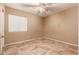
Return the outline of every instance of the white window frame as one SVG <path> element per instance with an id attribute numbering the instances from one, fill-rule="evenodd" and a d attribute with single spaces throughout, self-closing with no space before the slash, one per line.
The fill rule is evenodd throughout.
<path id="1" fill-rule="evenodd" d="M 11 32 L 27 32 L 27 18 L 25 17 L 19 16 L 8 14 L 8 31 Z"/>

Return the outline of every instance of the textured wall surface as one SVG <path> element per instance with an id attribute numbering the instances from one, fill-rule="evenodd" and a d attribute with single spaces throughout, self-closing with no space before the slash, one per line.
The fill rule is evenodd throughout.
<path id="1" fill-rule="evenodd" d="M 78 27 L 77 26 L 78 22 L 78 18 L 77 20 L 78 16 L 78 7 L 77 6 L 73 6 L 73 7 L 67 9 L 63 11 L 52 15 L 47 17 L 45 20 L 45 27 L 44 31 L 46 32 L 44 32 L 46 36 L 57 39 L 58 40 L 70 43 L 75 44 L 77 45 L 78 41 L 78 37 L 77 39 L 78 35 L 78 32 L 77 34 L 78 30 L 77 31 Z"/>
<path id="2" fill-rule="evenodd" d="M 5 24 L 5 44 L 14 43 L 15 42 L 27 40 L 33 38 L 42 36 L 42 18 L 37 16 L 35 16 L 31 14 L 21 11 L 7 7 L 6 8 L 6 12 L 5 21 L 6 19 Z M 27 32 L 9 32 L 8 29 L 8 14 L 16 15 L 20 16 L 27 17 L 28 21 L 27 19 L 28 23 L 27 21 L 28 24 L 27 25 Z"/>

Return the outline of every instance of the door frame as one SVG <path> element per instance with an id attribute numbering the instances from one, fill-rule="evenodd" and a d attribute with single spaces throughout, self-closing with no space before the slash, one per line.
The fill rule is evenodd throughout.
<path id="1" fill-rule="evenodd" d="M 1 20 L 0 18 L 1 23 L 0 21 L 0 28 L 1 26 L 0 31 L 0 52 L 1 50 L 0 54 L 2 54 L 4 45 L 4 39 L 5 41 L 4 34 L 4 26 L 5 14 L 5 8 L 3 3 L 1 3 L 0 6 L 0 12 Z"/>

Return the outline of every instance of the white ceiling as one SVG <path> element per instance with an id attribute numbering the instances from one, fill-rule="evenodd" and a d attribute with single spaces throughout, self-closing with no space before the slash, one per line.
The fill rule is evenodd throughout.
<path id="1" fill-rule="evenodd" d="M 23 3 L 25 4 L 21 3 L 6 3 L 5 5 L 12 8 L 21 10 L 27 12 L 28 12 L 35 15 L 42 16 L 44 17 L 49 15 L 55 13 L 62 11 L 68 8 L 76 5 L 77 4 L 69 3 L 44 3 L 38 4 L 26 3 L 27 4 Z M 44 11 L 41 13 L 39 12 L 40 8 L 44 8 L 48 11 Z"/>

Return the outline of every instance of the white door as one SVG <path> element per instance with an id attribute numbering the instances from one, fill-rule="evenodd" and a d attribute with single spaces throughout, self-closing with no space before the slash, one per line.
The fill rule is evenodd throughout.
<path id="1" fill-rule="evenodd" d="M 5 10 L 3 4 L 0 4 L 0 55 L 2 53 L 2 49 L 4 46 L 4 12 Z"/>

